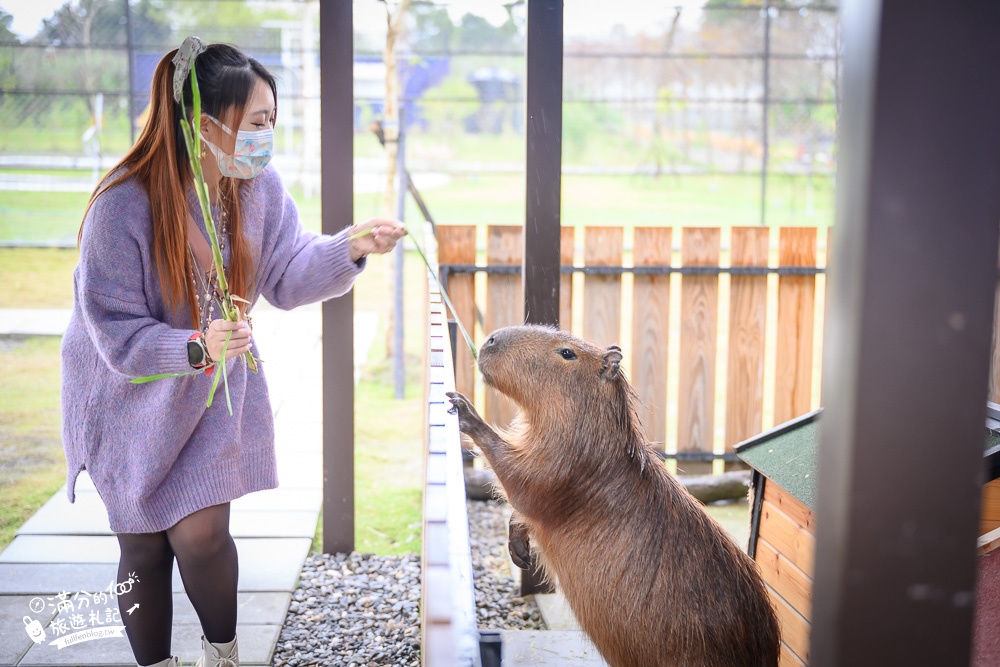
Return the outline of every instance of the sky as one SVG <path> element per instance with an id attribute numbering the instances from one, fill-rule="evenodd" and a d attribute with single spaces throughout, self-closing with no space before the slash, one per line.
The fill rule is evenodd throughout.
<path id="1" fill-rule="evenodd" d="M 32 37 L 37 33 L 41 26 L 42 19 L 47 18 L 53 14 L 55 10 L 64 4 L 65 0 L 0 0 L 0 8 L 2 8 L 13 16 L 12 30 L 21 37 Z"/>
<path id="2" fill-rule="evenodd" d="M 607 34 L 611 27 L 619 23 L 630 32 L 641 31 L 669 18 L 675 5 L 695 11 L 683 11 L 681 20 L 685 27 L 694 28 L 700 15 L 699 9 L 707 0 L 673 0 L 669 2 L 652 2 L 646 0 L 565 0 L 564 19 L 564 30 L 569 35 Z M 42 19 L 51 16 L 57 8 L 63 5 L 66 0 L 0 0 L 0 7 L 13 15 L 12 30 L 22 37 L 33 37 L 40 28 Z M 457 22 L 466 13 L 478 14 L 495 25 L 503 24 L 507 15 L 503 7 L 504 0 L 442 0 L 438 3 L 446 7 L 452 20 Z M 385 15 L 383 5 L 376 0 L 360 0 L 356 7 L 355 18 L 359 29 L 384 30 Z M 654 7 L 660 11 L 651 12 Z"/>

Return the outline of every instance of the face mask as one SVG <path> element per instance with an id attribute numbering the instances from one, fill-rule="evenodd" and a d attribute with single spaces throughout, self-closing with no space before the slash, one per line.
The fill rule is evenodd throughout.
<path id="1" fill-rule="evenodd" d="M 260 174 L 269 162 L 272 156 L 273 140 L 273 128 L 257 131 L 248 131 L 240 130 L 234 135 L 231 129 L 211 116 L 207 117 L 230 136 L 235 136 L 235 143 L 233 155 L 229 155 L 203 136 L 203 140 L 216 158 L 220 173 L 224 176 L 245 179 L 250 179 Z"/>

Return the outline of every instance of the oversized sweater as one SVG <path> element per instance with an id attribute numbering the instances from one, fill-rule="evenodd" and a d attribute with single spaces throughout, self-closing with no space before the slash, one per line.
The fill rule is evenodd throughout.
<path id="1" fill-rule="evenodd" d="M 62 392 L 63 438 L 68 470 L 67 490 L 70 501 L 75 502 L 75 481 L 81 469 L 87 469 L 108 510 L 111 529 L 117 533 L 161 532 L 199 509 L 233 500 L 245 494 L 277 486 L 273 420 L 266 383 L 266 363 L 261 363 L 259 374 L 250 373 L 241 357 L 227 362 L 232 417 L 228 412 L 221 384 L 211 409 L 205 406 L 212 377 L 201 374 L 132 385 L 129 379 L 190 370 L 185 343 L 194 332 L 188 308 L 172 309 L 165 304 L 155 265 L 150 200 L 143 186 L 131 178 L 96 198 L 84 222 L 79 264 L 74 273 L 74 309 L 62 344 Z M 241 189 L 243 234 L 249 243 L 254 265 L 253 294 L 241 295 L 253 303 L 262 296 L 281 310 L 343 294 L 349 290 L 365 262 L 351 262 L 346 231 L 329 237 L 302 230 L 294 204 L 271 166 Z M 190 189 L 188 201 L 191 216 L 204 234 L 205 226 L 197 198 Z"/>

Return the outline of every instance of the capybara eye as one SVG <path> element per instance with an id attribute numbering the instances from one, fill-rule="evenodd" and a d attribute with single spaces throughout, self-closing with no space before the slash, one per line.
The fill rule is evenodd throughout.
<path id="1" fill-rule="evenodd" d="M 557 351 L 563 359 L 568 360 L 573 360 L 577 358 L 576 353 L 572 349 L 568 348 L 561 348 Z"/>
<path id="2" fill-rule="evenodd" d="M 491 345 L 495 344 L 495 337 L 491 336 L 490 336 L 486 342 L 486 345 Z"/>

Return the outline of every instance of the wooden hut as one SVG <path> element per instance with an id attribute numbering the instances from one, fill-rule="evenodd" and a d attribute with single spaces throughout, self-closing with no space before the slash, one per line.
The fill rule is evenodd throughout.
<path id="1" fill-rule="evenodd" d="M 816 465 L 821 409 L 790 421 L 735 446 L 736 455 L 752 468 L 751 524 L 748 552 L 758 565 L 780 621 L 782 632 L 781 667 L 807 665 L 809 661 L 815 542 Z M 1000 592 L 1000 435 L 1000 405 L 989 403 L 986 430 L 986 482 L 983 488 L 979 547 L 980 553 L 979 582 L 974 665 L 1000 664 L 1000 608 L 1000 596 L 986 594 L 995 589 Z"/>

